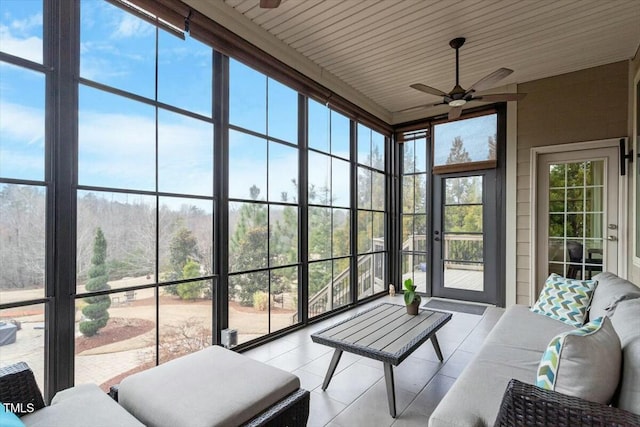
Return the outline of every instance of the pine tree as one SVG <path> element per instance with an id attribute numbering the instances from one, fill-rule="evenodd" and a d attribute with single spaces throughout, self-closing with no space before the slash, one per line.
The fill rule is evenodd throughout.
<path id="1" fill-rule="evenodd" d="M 106 269 L 107 243 L 102 230 L 98 228 L 94 239 L 92 265 L 88 273 L 89 279 L 86 285 L 86 291 L 91 292 L 109 290 L 107 268 Z M 85 298 L 88 304 L 82 310 L 84 316 L 89 319 L 81 322 L 79 326 L 80 332 L 84 335 L 88 337 L 95 335 L 99 329 L 105 327 L 108 321 L 109 317 L 108 309 L 111 304 L 111 299 L 109 295 L 100 295 Z"/>

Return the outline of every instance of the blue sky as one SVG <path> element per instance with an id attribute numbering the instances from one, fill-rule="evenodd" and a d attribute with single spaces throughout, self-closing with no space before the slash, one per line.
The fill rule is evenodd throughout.
<path id="1" fill-rule="evenodd" d="M 158 190 L 206 196 L 213 195 L 212 155 L 213 125 L 206 121 L 161 109 L 157 112 L 152 106 L 81 85 L 79 95 L 79 184 L 151 191 L 155 189 L 156 131 L 158 135 Z M 81 77 L 150 99 L 156 99 L 155 65 L 156 47 L 156 28 L 104 1 L 86 0 L 81 3 Z M 3 177 L 44 180 L 44 74 L 4 64 L 0 68 L 0 169 Z M 230 123 L 295 144 L 297 139 L 297 92 L 235 61 L 230 60 Z M 158 67 L 157 100 L 204 117 L 211 117 L 213 83 L 211 77 L 213 58 L 211 49 L 187 36 L 185 41 L 160 29 L 158 39 Z M 282 192 L 294 193 L 295 189 L 291 181 L 297 177 L 297 149 L 232 130 L 230 134 L 230 196 L 246 198 L 252 185 L 260 186 L 263 200 L 280 201 Z M 0 5 L 0 50 L 37 62 L 42 62 L 42 2 L 35 0 L 1 0 Z M 349 119 L 317 102 L 309 100 L 309 146 L 348 160 Z M 442 152 L 437 151 L 436 160 L 448 156 L 448 147 L 455 136 L 461 135 L 473 160 L 485 158 L 487 137 L 495 133 L 495 116 L 489 116 L 436 126 L 435 143 L 445 142 Z M 317 154 L 310 156 L 309 180 L 318 188 L 331 186 L 333 199 L 340 205 L 348 204 L 349 173 L 346 161 Z M 384 136 L 358 125 L 359 153 L 368 153 L 371 146 L 383 153 Z M 367 155 L 359 155 L 358 161 L 367 163 Z"/>

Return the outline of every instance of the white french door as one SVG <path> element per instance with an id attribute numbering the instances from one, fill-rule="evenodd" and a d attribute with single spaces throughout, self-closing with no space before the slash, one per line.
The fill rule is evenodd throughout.
<path id="1" fill-rule="evenodd" d="M 617 146 L 585 150 L 548 153 L 539 155 L 537 163 L 536 222 L 536 293 L 549 273 L 555 273 L 575 279 L 588 279 L 602 271 L 617 273 L 618 267 L 619 205 L 619 155 Z"/>

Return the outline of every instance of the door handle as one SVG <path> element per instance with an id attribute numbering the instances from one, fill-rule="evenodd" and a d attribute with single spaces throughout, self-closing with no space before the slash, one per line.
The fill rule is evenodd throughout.
<path id="1" fill-rule="evenodd" d="M 608 240 L 614 242 L 612 241 L 616 241 L 619 239 L 615 236 L 612 235 L 608 236 Z"/>
<path id="2" fill-rule="evenodd" d="M 439 241 L 442 240 L 438 237 L 435 237 L 434 239 L 435 241 Z"/>

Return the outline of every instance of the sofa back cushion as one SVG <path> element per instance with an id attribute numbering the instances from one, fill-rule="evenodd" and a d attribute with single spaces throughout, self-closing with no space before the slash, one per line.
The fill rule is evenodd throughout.
<path id="1" fill-rule="evenodd" d="M 617 307 L 611 318 L 614 327 L 621 341 L 623 362 L 619 389 L 617 399 L 615 406 L 640 415 L 640 299 L 634 299 L 621 301 Z"/>
<path id="2" fill-rule="evenodd" d="M 581 327 L 586 321 L 590 304 L 597 282 L 593 280 L 581 280 L 567 279 L 553 272 L 547 279 L 537 301 L 531 309 L 531 311 L 563 322 L 574 327 Z"/>
<path id="3" fill-rule="evenodd" d="M 603 272 L 592 278 L 597 281 L 598 285 L 593 295 L 589 312 L 589 318 L 592 319 L 609 315 L 613 312 L 620 301 L 629 299 L 640 298 L 640 288 L 628 281 L 608 272 Z"/>

